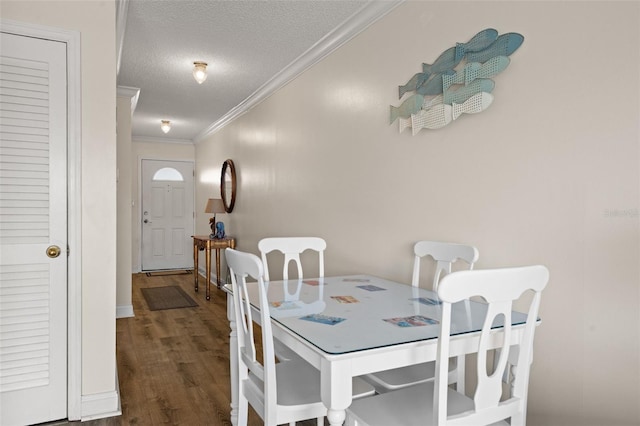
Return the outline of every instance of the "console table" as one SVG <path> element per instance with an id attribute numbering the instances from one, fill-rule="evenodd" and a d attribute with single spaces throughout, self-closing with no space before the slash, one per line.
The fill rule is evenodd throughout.
<path id="1" fill-rule="evenodd" d="M 211 264 L 211 250 L 214 249 L 216 257 L 216 284 L 219 289 L 220 287 L 220 263 L 221 249 L 231 248 L 235 248 L 235 239 L 230 237 L 218 239 L 216 238 L 212 238 L 208 235 L 200 236 L 192 236 L 193 240 L 194 265 L 195 291 L 198 292 L 198 282 L 199 278 L 198 267 L 198 251 L 205 251 L 206 300 L 210 300 L 210 286 Z"/>

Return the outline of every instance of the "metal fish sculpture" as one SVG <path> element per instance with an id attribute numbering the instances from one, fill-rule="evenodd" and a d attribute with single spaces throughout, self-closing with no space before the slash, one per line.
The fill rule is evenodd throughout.
<path id="1" fill-rule="evenodd" d="M 445 126 L 453 120 L 452 115 L 452 111 L 453 107 L 451 105 L 439 104 L 428 110 L 421 110 L 417 113 L 411 115 L 411 121 L 412 135 L 416 135 L 422 128 L 433 129 L 437 129 Z"/>
<path id="2" fill-rule="evenodd" d="M 406 92 L 415 90 L 419 87 L 423 85 L 428 79 L 430 75 L 429 73 L 423 73 L 417 73 L 404 85 L 398 86 L 399 92 L 399 100 Z"/>
<path id="3" fill-rule="evenodd" d="M 455 60 L 455 47 L 452 47 L 443 52 L 436 60 L 433 64 L 429 64 L 423 63 L 423 72 L 415 74 L 405 85 L 399 87 L 399 98 L 401 98 L 406 92 L 415 90 L 426 83 L 433 74 L 442 73 L 446 71 L 451 70 L 459 63 L 461 59 Z"/>
<path id="4" fill-rule="evenodd" d="M 454 91 L 450 90 L 446 90 L 443 94 L 443 103 L 450 105 L 453 103 L 462 103 L 474 95 L 481 92 L 485 92 L 489 93 L 492 92 L 495 86 L 495 82 L 490 79 L 476 79 L 470 84 Z"/>
<path id="5" fill-rule="evenodd" d="M 444 70 L 442 73 L 432 74 L 428 72 L 419 73 L 415 74 L 407 84 L 403 86 L 399 86 L 399 98 L 401 98 L 406 92 L 415 90 L 418 93 L 424 95 L 433 95 L 442 93 L 442 88 L 437 86 L 440 86 L 441 75 L 451 75 L 455 74 L 455 70 L 452 69 L 448 70 Z M 437 83 L 433 81 L 437 79 Z"/>
<path id="6" fill-rule="evenodd" d="M 494 42 L 495 42 L 498 37 L 498 31 L 494 29 L 490 28 L 479 32 L 467 43 L 456 43 L 455 58 L 457 60 L 461 60 L 468 52 L 477 52 L 485 49 Z"/>
<path id="7" fill-rule="evenodd" d="M 507 33 L 498 37 L 495 42 L 485 49 L 477 52 L 471 52 L 466 55 L 466 60 L 469 62 L 478 62 L 483 63 L 496 56 L 509 56 L 514 52 L 522 45 L 524 38 L 520 33 Z"/>
<path id="8" fill-rule="evenodd" d="M 434 97 L 428 100 L 426 98 L 423 104 L 422 109 L 426 110 L 438 104 L 440 104 L 444 103 L 444 99 L 442 94 L 439 95 Z"/>
<path id="9" fill-rule="evenodd" d="M 405 129 L 410 128 L 411 128 L 411 119 L 409 118 L 400 118 L 398 119 L 399 127 L 399 131 L 400 133 L 404 131 Z"/>
<path id="10" fill-rule="evenodd" d="M 447 70 L 443 73 L 436 74 L 424 84 L 416 88 L 416 93 L 425 96 L 430 96 L 437 95 L 443 93 L 443 80 L 444 76 L 451 76 L 457 73 L 453 70 Z"/>
<path id="11" fill-rule="evenodd" d="M 412 114 L 420 110 L 424 102 L 424 97 L 418 94 L 414 94 L 408 98 L 398 107 L 390 106 L 390 124 L 392 124 L 398 117 L 407 118 Z"/>
<path id="12" fill-rule="evenodd" d="M 473 114 L 481 112 L 485 110 L 492 104 L 494 97 L 490 93 L 482 92 L 472 96 L 462 104 L 452 103 L 452 117 L 455 121 L 461 114 L 465 113 L 469 114 Z"/>
<path id="13" fill-rule="evenodd" d="M 473 96 L 461 104 L 453 103 L 452 105 L 440 104 L 428 110 L 422 110 L 415 114 L 411 115 L 410 124 L 408 119 L 404 119 L 400 124 L 400 132 L 408 127 L 412 127 L 412 134 L 415 135 L 423 128 L 432 129 L 437 129 L 445 126 L 460 117 L 462 113 L 473 114 L 478 113 L 487 109 L 493 103 L 493 97 L 490 93 L 482 92 Z"/>
<path id="14" fill-rule="evenodd" d="M 464 68 L 453 75 L 442 75 L 443 86 L 443 90 L 447 90 L 452 84 L 462 84 L 467 85 L 474 80 L 478 78 L 490 78 L 502 72 L 510 64 L 510 59 L 505 56 L 496 56 L 482 64 L 478 62 L 469 63 Z"/>
<path id="15" fill-rule="evenodd" d="M 451 47 L 443 52 L 436 60 L 433 64 L 429 64 L 423 63 L 422 65 L 423 69 L 423 73 L 427 73 L 430 75 L 438 73 L 442 73 L 448 70 L 451 70 L 456 67 L 462 58 L 456 59 L 455 55 L 456 47 Z"/>

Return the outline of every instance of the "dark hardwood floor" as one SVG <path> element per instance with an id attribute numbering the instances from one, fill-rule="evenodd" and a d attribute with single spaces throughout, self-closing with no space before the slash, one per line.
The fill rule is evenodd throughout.
<path id="1" fill-rule="evenodd" d="M 226 315 L 226 294 L 212 286 L 210 301 L 206 301 L 204 287 L 197 294 L 193 287 L 193 274 L 148 277 L 144 274 L 133 274 L 132 299 L 135 317 L 117 319 L 117 360 L 122 412 L 120 416 L 84 422 L 81 425 L 102 426 L 125 425 L 230 425 L 229 324 Z M 178 285 L 198 303 L 199 307 L 153 311 L 149 310 L 140 289 L 146 287 L 167 286 Z M 249 425 L 263 425 L 261 419 L 250 408 Z M 315 425 L 315 420 L 309 420 L 298 425 Z M 76 425 L 63 422 L 56 425 Z"/>

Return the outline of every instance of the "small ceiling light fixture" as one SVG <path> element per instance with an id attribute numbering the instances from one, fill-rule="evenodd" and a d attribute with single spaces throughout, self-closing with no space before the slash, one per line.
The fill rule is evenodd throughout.
<path id="1" fill-rule="evenodd" d="M 208 64 L 205 62 L 196 61 L 194 64 L 193 75 L 196 81 L 200 84 L 201 84 L 206 80 L 207 76 L 207 74 L 206 69 Z"/>
<path id="2" fill-rule="evenodd" d="M 161 128 L 162 130 L 165 134 L 169 132 L 171 128 L 171 125 L 169 120 L 161 120 Z"/>

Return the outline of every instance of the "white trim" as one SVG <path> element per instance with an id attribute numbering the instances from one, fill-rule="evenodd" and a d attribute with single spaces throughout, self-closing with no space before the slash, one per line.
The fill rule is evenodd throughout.
<path id="1" fill-rule="evenodd" d="M 161 138 L 163 139 L 158 138 L 141 136 L 132 136 L 132 142 L 141 142 L 162 143 L 185 144 L 189 145 L 193 145 L 195 143 L 191 140 L 187 139 L 181 139 Z"/>
<path id="2" fill-rule="evenodd" d="M 118 379 L 118 372 L 117 363 L 116 361 L 115 372 L 115 376 L 116 390 L 114 391 L 82 396 L 82 414 L 81 421 L 85 421 L 117 416 L 122 415 L 122 409 L 120 395 L 120 391 Z"/>
<path id="3" fill-rule="evenodd" d="M 138 102 L 140 92 L 139 88 L 124 86 L 117 86 L 117 96 L 131 98 L 131 114 L 132 117 Z"/>
<path id="4" fill-rule="evenodd" d="M 124 318 L 135 317 L 133 307 L 130 303 L 129 305 L 120 305 L 116 306 L 116 319 Z"/>
<path id="5" fill-rule="evenodd" d="M 122 53 L 124 42 L 124 37 L 126 30 L 127 17 L 129 5 L 129 0 L 116 0 L 116 43 L 117 53 L 116 76 L 118 75 L 120 70 Z"/>
<path id="6" fill-rule="evenodd" d="M 81 332 L 82 322 L 82 273 L 81 180 L 81 105 L 81 40 L 79 31 L 62 29 L 40 25 L 2 19 L 0 23 L 2 31 L 24 36 L 40 38 L 67 43 L 67 55 L 68 143 L 68 244 L 69 248 L 68 265 L 68 356 L 67 416 L 69 420 L 79 420 L 81 415 L 82 379 L 82 336 Z"/>
<path id="7" fill-rule="evenodd" d="M 118 390 L 100 393 L 96 394 L 86 395 L 82 397 L 82 415 L 81 420 L 84 421 L 99 419 L 109 417 L 118 416 L 122 414 L 120 400 Z"/>
<path id="8" fill-rule="evenodd" d="M 209 135 L 214 133 L 264 100 L 309 68 L 364 30 L 372 24 L 405 1 L 401 0 L 388 1 L 372 1 L 367 3 L 342 24 L 329 33 L 264 84 L 239 104 L 196 136 L 193 141 L 197 144 Z"/>

